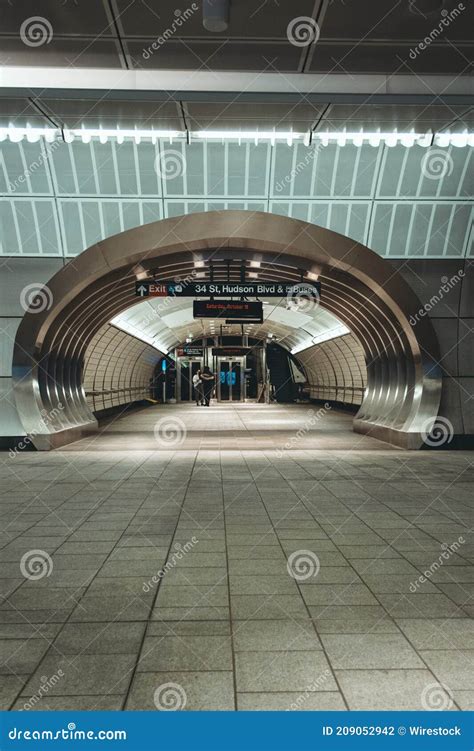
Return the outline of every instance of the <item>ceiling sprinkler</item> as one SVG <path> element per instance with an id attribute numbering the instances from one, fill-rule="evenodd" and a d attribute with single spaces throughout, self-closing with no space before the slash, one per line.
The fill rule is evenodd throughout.
<path id="1" fill-rule="evenodd" d="M 229 23 L 230 9 L 230 0 L 203 0 L 203 25 L 206 30 L 212 32 L 217 33 L 225 31 L 228 27 Z"/>

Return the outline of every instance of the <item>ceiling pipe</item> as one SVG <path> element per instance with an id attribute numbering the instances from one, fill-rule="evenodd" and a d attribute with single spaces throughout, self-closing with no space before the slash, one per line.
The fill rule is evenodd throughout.
<path id="1" fill-rule="evenodd" d="M 228 27 L 230 14 L 230 0 L 203 0 L 203 25 L 206 30 L 212 32 L 217 33 L 225 31 Z"/>

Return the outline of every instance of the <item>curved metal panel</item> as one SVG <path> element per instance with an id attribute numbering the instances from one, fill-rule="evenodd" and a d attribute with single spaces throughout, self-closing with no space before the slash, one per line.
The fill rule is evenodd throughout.
<path id="1" fill-rule="evenodd" d="M 241 259 L 251 259 L 256 253 L 263 263 L 258 274 L 263 279 L 301 278 L 301 271 L 319 274 L 323 287 L 321 304 L 350 328 L 363 347 L 367 366 L 367 386 L 364 400 L 354 422 L 354 429 L 373 434 L 401 445 L 414 446 L 421 444 L 420 435 L 429 419 L 437 416 L 441 389 L 438 347 L 431 323 L 426 317 L 419 320 L 415 331 L 408 321 L 420 307 L 420 302 L 403 278 L 383 259 L 367 248 L 341 235 L 305 222 L 267 213 L 240 211 L 218 211 L 167 219 L 119 234 L 89 248 L 54 276 L 49 283 L 53 301 L 51 309 L 39 313 L 27 312 L 17 332 L 13 364 L 16 403 L 26 432 L 36 434 L 36 445 L 42 445 L 41 437 L 94 424 L 94 418 L 87 405 L 82 384 L 82 369 L 87 346 L 98 330 L 114 316 L 137 302 L 134 293 L 134 282 L 147 273 L 169 279 L 193 274 L 195 258 L 205 262 L 200 271 L 206 273 L 207 261 L 221 259 L 237 276 Z M 50 416 L 47 425 L 42 424 L 41 413 L 45 410 Z"/>

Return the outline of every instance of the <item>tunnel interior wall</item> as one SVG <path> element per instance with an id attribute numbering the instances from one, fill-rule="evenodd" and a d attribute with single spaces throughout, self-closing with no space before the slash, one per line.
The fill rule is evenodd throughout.
<path id="1" fill-rule="evenodd" d="M 358 339 L 352 334 L 348 334 L 313 346 L 297 354 L 296 357 L 303 366 L 307 376 L 311 399 L 338 402 L 355 405 L 361 405 L 367 382 L 367 372 L 364 351 Z"/>
<path id="2" fill-rule="evenodd" d="M 85 353 L 83 384 L 88 405 L 92 412 L 97 413 L 148 398 L 150 394 L 150 382 L 153 377 L 156 366 L 162 355 L 151 346 L 107 323 L 94 335 Z"/>

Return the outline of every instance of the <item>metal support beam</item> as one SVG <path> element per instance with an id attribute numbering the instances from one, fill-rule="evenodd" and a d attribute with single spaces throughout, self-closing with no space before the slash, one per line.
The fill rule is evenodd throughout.
<path id="1" fill-rule="evenodd" d="M 229 95 L 238 95 L 238 101 L 260 101 L 285 102 L 300 101 L 302 93 L 309 102 L 366 102 L 369 97 L 371 102 L 415 103 L 444 102 L 467 104 L 474 95 L 474 81 L 468 76 L 434 75 L 416 76 L 377 74 L 352 74 L 349 82 L 346 74 L 287 73 L 283 76 L 278 73 L 211 72 L 178 70 L 128 71 L 111 69 L 50 68 L 6 66 L 0 70 L 0 88 L 5 90 L 4 96 L 44 96 L 46 91 L 49 97 L 73 98 L 80 93 L 80 98 L 109 99 L 119 98 L 165 100 L 210 101 L 229 101 Z"/>

